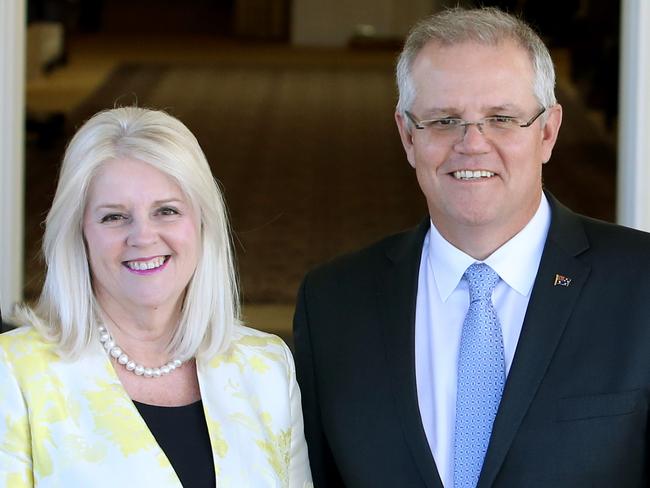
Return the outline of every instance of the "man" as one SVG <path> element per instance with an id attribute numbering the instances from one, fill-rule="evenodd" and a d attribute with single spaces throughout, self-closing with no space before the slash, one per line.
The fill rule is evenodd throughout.
<path id="1" fill-rule="evenodd" d="M 315 487 L 648 487 L 650 364 L 650 235 L 578 216 L 542 191 L 542 165 L 550 159 L 563 114 L 554 97 L 554 68 L 546 46 L 526 24 L 496 9 L 451 10 L 423 21 L 410 33 L 396 69 L 400 96 L 395 117 L 405 151 L 428 203 L 429 217 L 416 229 L 388 238 L 364 250 L 336 260 L 307 274 L 300 290 L 294 323 L 297 373 L 302 392 L 306 435 Z"/>

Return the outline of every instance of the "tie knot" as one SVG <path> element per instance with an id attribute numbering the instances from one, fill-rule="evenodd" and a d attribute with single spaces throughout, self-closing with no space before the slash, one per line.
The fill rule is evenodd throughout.
<path id="1" fill-rule="evenodd" d="M 464 275 L 468 282 L 469 287 L 470 301 L 474 301 L 484 299 L 491 299 L 491 295 L 495 287 L 499 280 L 498 274 L 490 267 L 483 263 L 475 263 L 468 267 Z"/>

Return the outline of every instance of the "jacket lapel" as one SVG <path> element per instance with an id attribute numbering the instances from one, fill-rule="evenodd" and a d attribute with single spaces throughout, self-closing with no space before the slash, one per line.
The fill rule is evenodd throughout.
<path id="1" fill-rule="evenodd" d="M 123 459 L 124 463 L 140 463 L 142 471 L 134 474 L 129 481 L 137 486 L 142 483 L 143 477 L 147 477 L 155 486 L 176 487 L 182 486 L 170 462 L 153 435 L 120 381 L 110 359 L 97 342 L 89 352 L 69 366 L 70 377 L 64 382 L 74 388 L 72 398 L 85 398 L 90 407 L 89 411 L 92 416 L 93 434 L 109 439 L 113 452 L 108 454 L 113 459 Z M 108 486 L 108 480 L 97 480 L 92 486 Z M 150 466 L 155 466 L 157 470 L 154 477 L 149 471 Z M 123 467 L 127 472 L 131 468 Z"/>
<path id="2" fill-rule="evenodd" d="M 429 488 L 443 488 L 423 427 L 418 405 L 416 386 L 414 337 L 415 333 L 415 311 L 419 268 L 423 241 L 430 224 L 428 217 L 414 231 L 409 233 L 387 250 L 387 265 L 378 276 L 378 289 L 382 290 L 378 297 L 378 310 L 383 310 L 383 328 L 388 372 L 392 387 L 397 413 L 404 432 L 404 437 L 425 484 Z"/>
<path id="3" fill-rule="evenodd" d="M 559 204 L 551 195 L 547 194 L 552 209 L 552 219 L 547 240 L 525 317 L 512 366 L 506 383 L 500 407 L 494 423 L 492 436 L 478 485 L 479 488 L 490 487 L 494 482 L 520 425 L 552 360 L 555 351 L 565 329 L 568 320 L 589 274 L 590 268 L 576 257 L 588 248 L 588 242 L 581 223 L 577 216 Z M 569 286 L 562 277 L 570 277 Z"/>

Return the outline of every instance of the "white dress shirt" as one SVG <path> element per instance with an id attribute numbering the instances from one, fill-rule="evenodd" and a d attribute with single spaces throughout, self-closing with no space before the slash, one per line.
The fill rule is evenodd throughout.
<path id="1" fill-rule="evenodd" d="M 432 224 L 424 241 L 419 274 L 415 327 L 415 350 L 417 393 L 420 413 L 428 442 L 444 486 L 453 488 L 454 458 L 454 438 L 458 356 L 463 322 L 469 306 L 468 284 L 462 277 L 467 268 L 477 261 L 445 240 Z M 492 300 L 501 324 L 504 346 L 506 377 L 510 370 L 550 223 L 550 208 L 546 197 L 542 195 L 539 207 L 534 216 L 522 230 L 482 262 L 490 266 L 501 278 L 493 293 Z"/>

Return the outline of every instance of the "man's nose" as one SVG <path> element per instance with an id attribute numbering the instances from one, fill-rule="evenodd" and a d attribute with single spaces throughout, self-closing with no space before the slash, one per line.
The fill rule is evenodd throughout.
<path id="1" fill-rule="evenodd" d="M 463 130 L 463 136 L 464 138 L 467 134 L 468 130 L 473 126 L 482 134 L 484 134 L 484 122 L 478 121 L 480 122 L 465 122 L 462 124 Z"/>
<path id="2" fill-rule="evenodd" d="M 462 128 L 463 132 L 459 134 L 459 138 L 456 144 L 456 148 L 459 152 L 468 153 L 485 152 L 490 149 L 490 145 L 485 135 L 483 122 L 469 122 L 464 124 Z"/>

